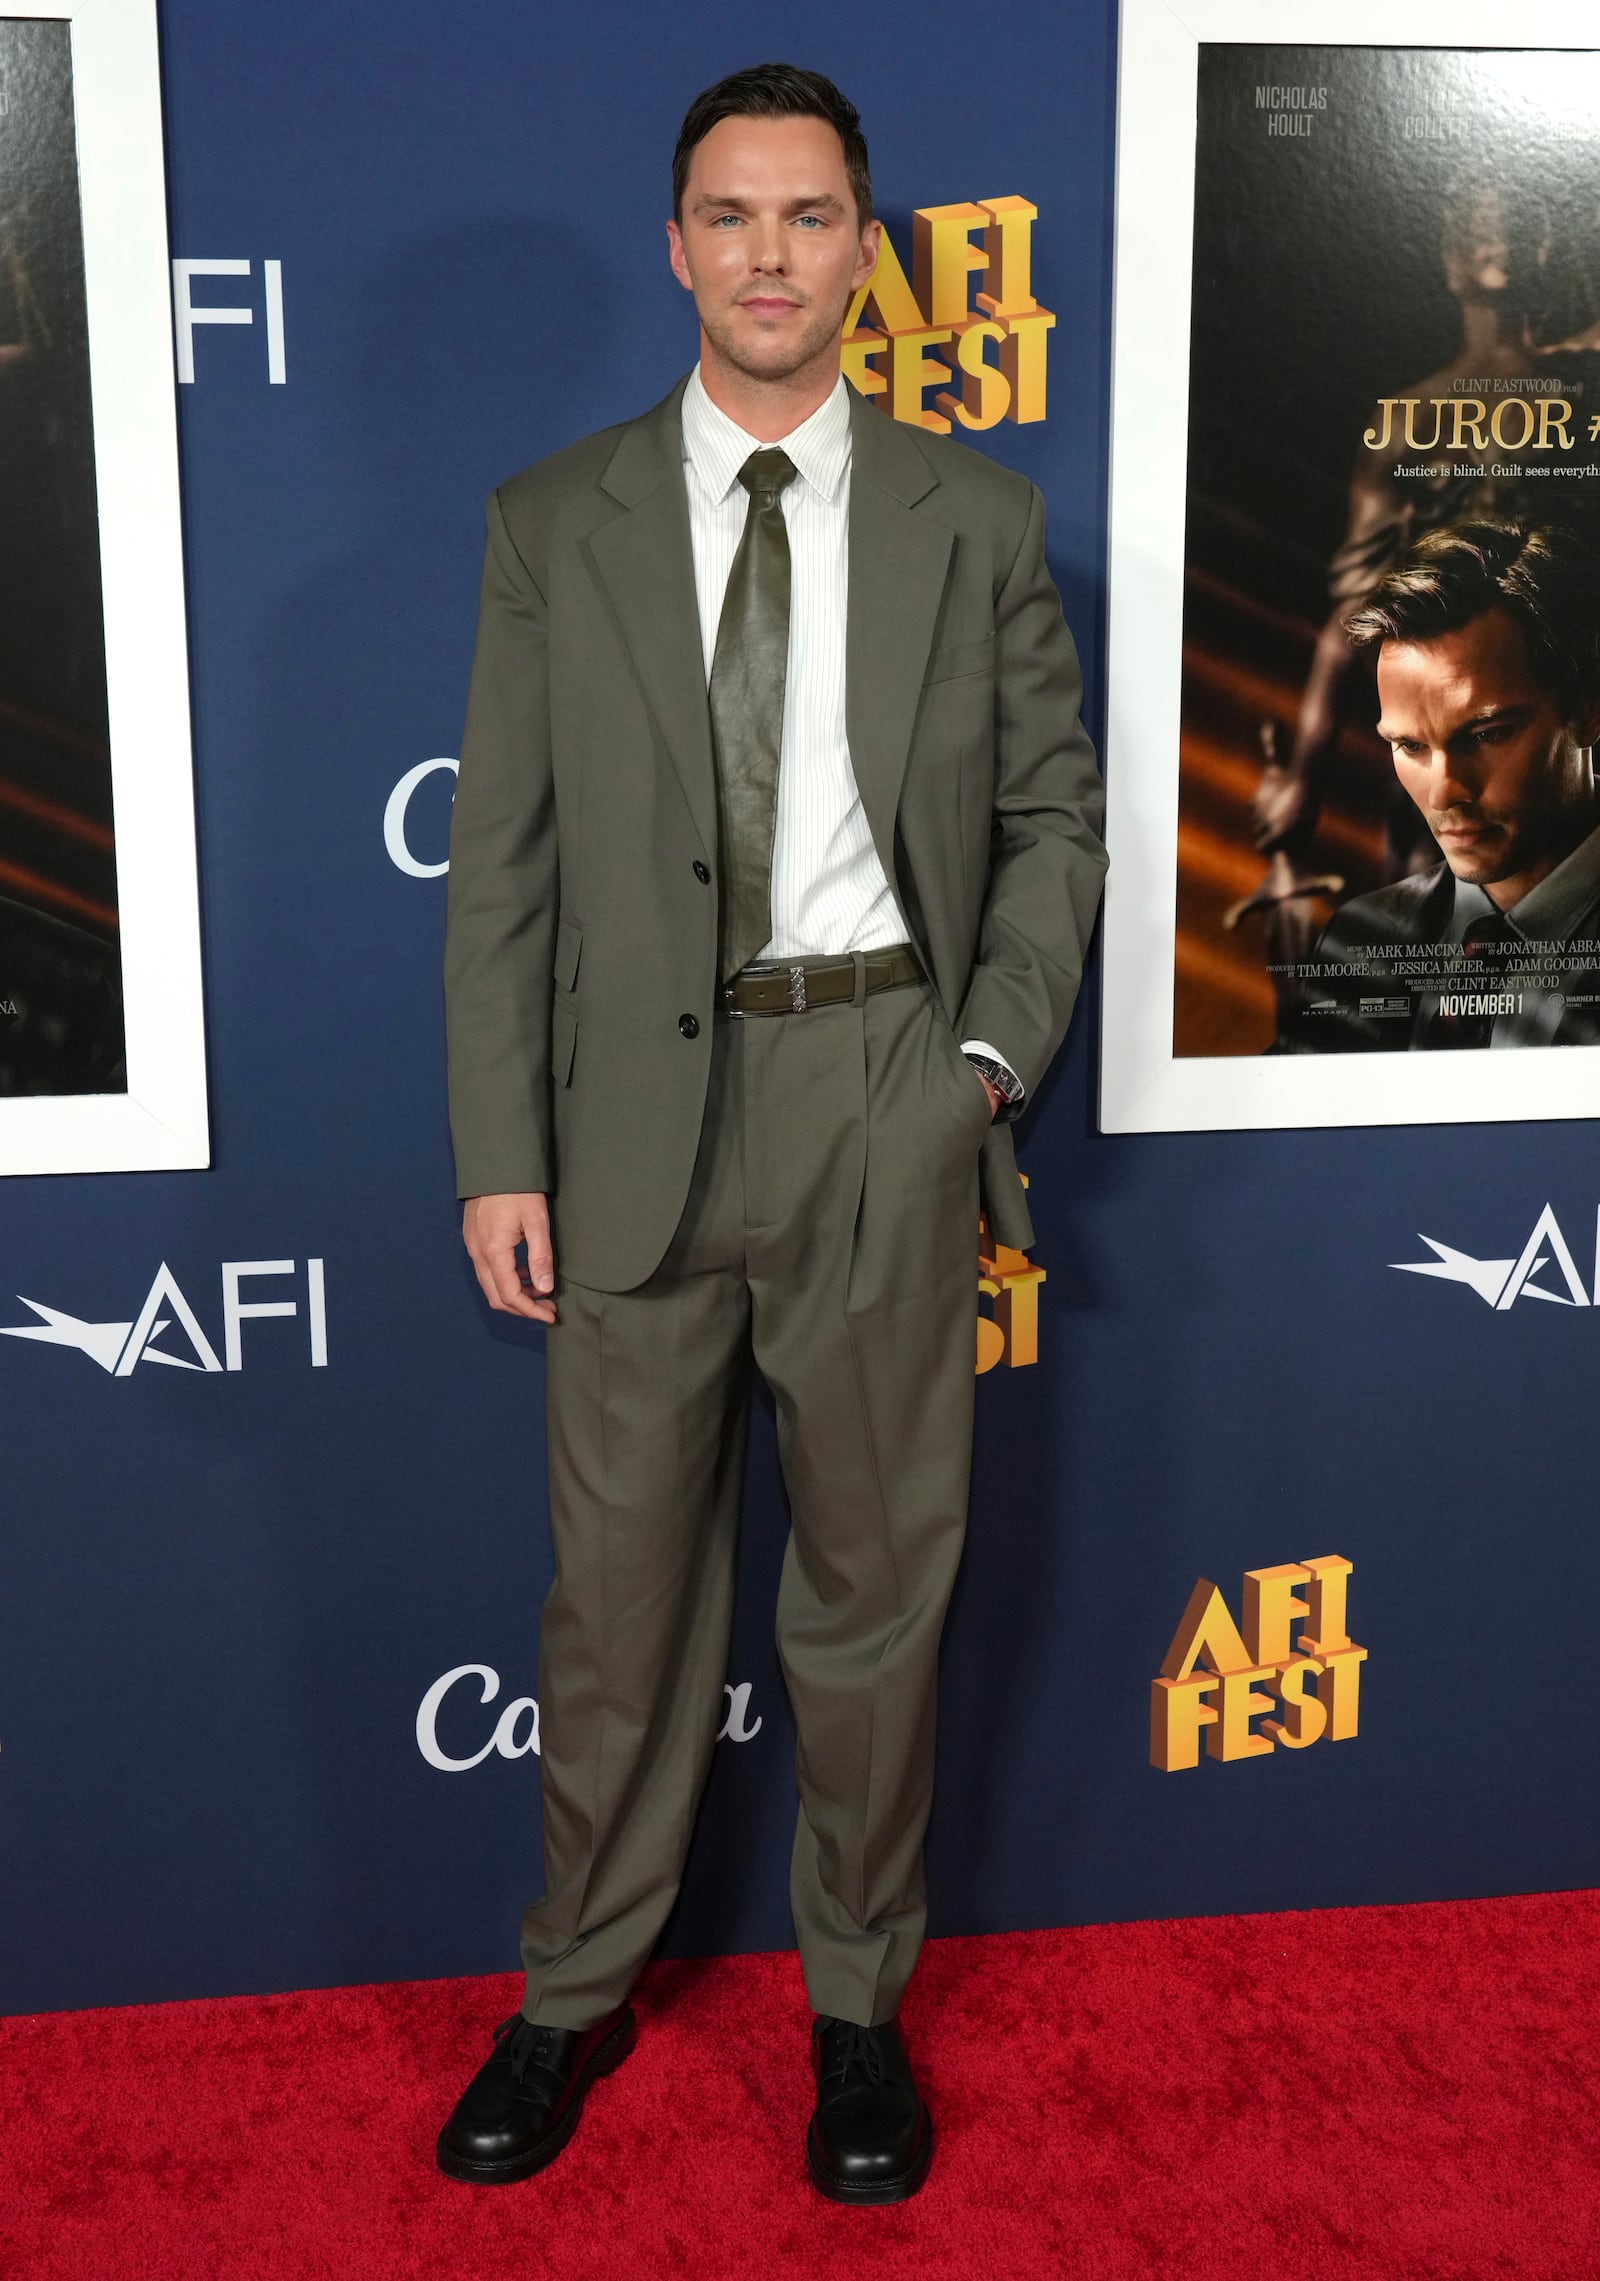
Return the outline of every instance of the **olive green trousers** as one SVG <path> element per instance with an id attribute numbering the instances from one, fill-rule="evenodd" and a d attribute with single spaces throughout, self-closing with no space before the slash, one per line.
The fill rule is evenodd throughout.
<path id="1" fill-rule="evenodd" d="M 523 1918 L 526 2018 L 583 2028 L 620 2003 L 654 1946 L 676 1894 L 723 1712 L 751 1369 L 771 1388 L 791 1520 L 775 1614 L 777 1647 L 797 1723 L 798 1808 L 790 1894 L 808 1995 L 814 2010 L 872 2025 L 893 2017 L 925 1931 L 923 1840 L 933 1786 L 938 1642 L 962 1547 L 969 1489 L 974 1377 L 979 1148 L 988 1124 L 988 1101 L 930 988 L 921 983 L 802 1013 L 717 1021 L 700 1153 L 682 1220 L 663 1264 L 642 1286 L 616 1294 L 557 1278 L 558 1320 L 547 1341 L 549 1468 L 555 1575 L 542 1615 L 539 1678 L 545 1889 Z"/>

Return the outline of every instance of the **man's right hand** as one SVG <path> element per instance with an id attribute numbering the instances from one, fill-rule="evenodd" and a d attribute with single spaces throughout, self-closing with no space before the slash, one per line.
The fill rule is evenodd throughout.
<path id="1" fill-rule="evenodd" d="M 539 1192 L 479 1196 L 467 1200 L 463 1217 L 463 1238 L 482 1290 L 492 1309 L 549 1324 L 555 1321 L 553 1257 L 546 1196 Z M 517 1248 L 525 1243 L 527 1262 L 525 1269 L 516 1258 Z"/>

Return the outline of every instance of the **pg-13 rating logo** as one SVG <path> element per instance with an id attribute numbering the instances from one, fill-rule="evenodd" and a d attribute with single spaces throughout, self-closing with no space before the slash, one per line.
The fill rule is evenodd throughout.
<path id="1" fill-rule="evenodd" d="M 1150 1694 L 1151 1763 L 1162 1772 L 1197 1767 L 1202 1731 L 1208 1755 L 1225 1763 L 1355 1737 L 1358 1726 L 1360 1670 L 1368 1651 L 1351 1640 L 1347 1628 L 1348 1583 L 1354 1564 L 1340 1556 L 1325 1556 L 1244 1573 L 1241 1623 L 1236 1623 L 1219 1588 L 1205 1577 L 1198 1579 Z M 1309 1627 L 1290 1645 L 1296 1618 L 1305 1619 Z"/>

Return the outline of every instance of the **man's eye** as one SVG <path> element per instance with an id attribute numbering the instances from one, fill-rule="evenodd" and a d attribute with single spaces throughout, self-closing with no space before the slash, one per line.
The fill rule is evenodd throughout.
<path id="1" fill-rule="evenodd" d="M 798 224 L 803 227 L 814 228 L 819 228 L 823 226 L 821 217 L 813 214 L 807 214 L 797 217 Z"/>
<path id="2" fill-rule="evenodd" d="M 1503 741 L 1509 732 L 1504 725 L 1497 725 L 1475 732 L 1474 741 L 1479 744 L 1491 744 Z"/>
<path id="3" fill-rule="evenodd" d="M 730 214 L 721 214 L 713 217 L 710 226 L 714 229 L 718 228 L 725 223 L 736 223 L 740 217 Z"/>

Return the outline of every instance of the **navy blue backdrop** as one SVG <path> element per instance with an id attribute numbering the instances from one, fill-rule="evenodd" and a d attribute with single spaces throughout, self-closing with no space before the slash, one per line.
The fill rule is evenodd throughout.
<path id="1" fill-rule="evenodd" d="M 0 1328 L 30 1323 L 25 1297 L 92 1324 L 132 1322 L 163 1262 L 224 1369 L 107 1371 L 85 1345 L 1 1342 L 7 1530 L 0 1622 L 0 2005 L 25 2009 L 507 1968 L 539 1858 L 531 1709 L 501 1715 L 534 1690 L 535 1622 L 546 1579 L 540 1332 L 487 1315 L 460 1252 L 443 1106 L 439 962 L 448 769 L 418 781 L 395 863 L 383 818 L 404 775 L 457 749 L 487 489 L 528 460 L 656 401 L 694 354 L 692 309 L 665 267 L 668 154 L 687 97 L 721 72 L 797 43 L 791 19 L 715 4 L 493 8 L 481 0 L 289 0 L 249 12 L 168 0 L 162 11 L 173 254 L 252 265 L 196 284 L 195 300 L 251 307 L 252 324 L 201 328 L 180 402 L 215 1152 L 206 1174 L 15 1181 L 0 1191 Z M 1593 1749 L 1565 1697 L 1585 1669 L 1595 1585 L 1590 1449 L 1600 1330 L 1571 1305 L 1491 1309 L 1466 1285 L 1392 1273 L 1425 1233 L 1479 1257 L 1513 1257 L 1549 1202 L 1589 1277 L 1600 1161 L 1587 1125 L 1106 1140 L 1094 1131 L 1094 982 L 1068 1050 L 1020 1130 L 1045 1265 L 1038 1364 L 984 1375 L 969 1551 L 946 1643 L 940 1783 L 928 1863 L 935 1933 L 1600 1883 Z M 1043 486 L 1056 568 L 1100 723 L 1115 26 L 1110 0 L 1021 0 L 1002 12 L 819 0 L 796 58 L 834 73 L 863 109 L 883 211 L 905 259 L 913 207 L 1020 193 L 1037 203 L 1033 289 L 1052 311 L 1047 419 L 980 439 Z M 1147 1764 L 1147 1690 L 1198 1573 L 1238 1595 L 1240 1570 L 1330 1552 L 1352 1559 L 1350 1630 L 1371 1651 L 1355 1740 L 1171 1775 Z M 785 1519 L 767 1419 L 754 1436 L 729 1715 L 671 1944 L 679 1953 L 786 1946 L 792 1733 L 769 1631 Z M 269 378 L 266 262 L 282 263 L 284 379 Z M 437 1681 L 463 1669 L 424 1739 L 417 1710 Z M 164 1350 L 197 1355 L 174 1308 Z"/>

